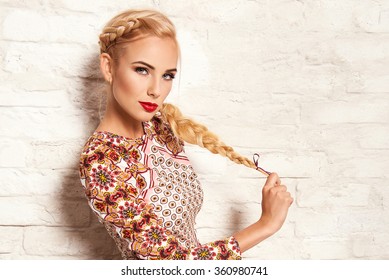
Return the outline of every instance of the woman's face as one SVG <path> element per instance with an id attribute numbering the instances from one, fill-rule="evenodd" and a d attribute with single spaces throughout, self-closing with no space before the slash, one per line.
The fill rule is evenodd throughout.
<path id="1" fill-rule="evenodd" d="M 142 122 L 150 120 L 160 108 L 171 90 L 174 77 L 177 72 L 178 49 L 174 40 L 170 38 L 161 38 L 154 36 L 148 36 L 126 44 L 123 55 L 119 59 L 119 63 L 113 67 L 112 76 L 112 98 L 117 107 L 128 121 Z"/>

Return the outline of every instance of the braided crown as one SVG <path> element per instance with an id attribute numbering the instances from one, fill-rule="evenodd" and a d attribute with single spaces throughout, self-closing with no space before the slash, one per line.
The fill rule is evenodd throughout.
<path id="1" fill-rule="evenodd" d="M 140 22 L 138 18 L 134 18 L 130 17 L 129 18 L 117 20 L 110 25 L 105 27 L 99 37 L 99 41 L 100 49 L 101 53 L 107 52 L 108 49 L 116 43 L 118 39 L 133 30 L 140 27 Z"/>

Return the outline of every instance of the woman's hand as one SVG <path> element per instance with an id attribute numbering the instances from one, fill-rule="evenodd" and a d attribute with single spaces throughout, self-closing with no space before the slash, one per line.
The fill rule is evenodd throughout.
<path id="1" fill-rule="evenodd" d="M 276 173 L 271 173 L 268 177 L 266 182 L 262 190 L 262 215 L 259 221 L 263 226 L 267 228 L 272 234 L 279 230 L 282 226 L 285 220 L 290 206 L 293 202 L 293 199 L 287 189 L 286 185 L 281 185 L 280 177 Z"/>
<path id="2" fill-rule="evenodd" d="M 271 173 L 268 177 L 266 182 L 262 190 L 262 216 L 258 221 L 234 234 L 234 236 L 238 242 L 242 253 L 259 243 L 273 234 L 280 229 L 284 222 L 289 208 L 293 201 L 293 200 L 285 185 L 281 185 L 280 177 L 275 173 Z"/>

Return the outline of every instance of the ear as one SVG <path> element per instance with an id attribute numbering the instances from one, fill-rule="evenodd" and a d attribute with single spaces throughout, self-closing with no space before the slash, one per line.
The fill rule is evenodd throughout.
<path id="1" fill-rule="evenodd" d="M 105 53 L 101 53 L 103 54 L 100 54 L 100 68 L 105 80 L 111 84 L 112 83 L 113 75 L 113 61 L 109 54 Z"/>

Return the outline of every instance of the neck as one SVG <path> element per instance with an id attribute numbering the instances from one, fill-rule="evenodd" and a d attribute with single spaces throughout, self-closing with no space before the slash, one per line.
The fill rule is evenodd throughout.
<path id="1" fill-rule="evenodd" d="M 138 138 L 144 135 L 144 131 L 142 122 L 137 121 L 132 118 L 125 112 L 112 100 L 108 100 L 106 111 L 104 116 L 99 125 L 96 129 L 96 131 L 107 131 L 112 132 L 119 135 L 130 138 Z"/>

